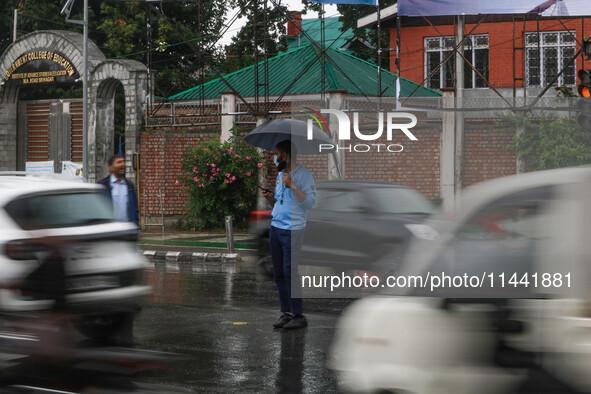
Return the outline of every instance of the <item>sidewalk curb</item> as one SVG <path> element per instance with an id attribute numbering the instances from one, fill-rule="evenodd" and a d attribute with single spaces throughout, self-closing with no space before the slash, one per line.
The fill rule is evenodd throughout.
<path id="1" fill-rule="evenodd" d="M 199 263 L 210 262 L 233 263 L 241 262 L 242 260 L 238 253 L 226 253 L 192 252 L 167 251 L 145 250 L 142 255 L 155 263 Z"/>

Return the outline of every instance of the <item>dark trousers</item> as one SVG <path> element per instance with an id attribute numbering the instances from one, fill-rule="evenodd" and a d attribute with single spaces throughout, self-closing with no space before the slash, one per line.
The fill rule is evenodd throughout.
<path id="1" fill-rule="evenodd" d="M 301 279 L 298 270 L 298 261 L 303 239 L 303 230 L 287 230 L 281 229 L 271 226 L 269 238 L 273 265 L 274 277 L 278 290 L 280 301 L 281 312 L 290 312 L 295 315 L 303 314 L 303 304 L 301 296 Z"/>

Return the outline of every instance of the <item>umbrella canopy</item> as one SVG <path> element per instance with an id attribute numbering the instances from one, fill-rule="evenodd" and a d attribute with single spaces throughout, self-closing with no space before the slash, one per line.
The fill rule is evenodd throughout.
<path id="1" fill-rule="evenodd" d="M 332 153 L 335 149 L 335 145 L 329 136 L 316 125 L 312 125 L 312 139 L 308 140 L 308 126 L 306 122 L 300 120 L 286 119 L 274 119 L 257 127 L 246 136 L 245 140 L 248 144 L 268 150 L 274 151 L 277 144 L 285 140 L 290 140 L 295 146 L 299 154 L 311 154 Z M 321 149 L 320 144 L 324 144 Z"/>

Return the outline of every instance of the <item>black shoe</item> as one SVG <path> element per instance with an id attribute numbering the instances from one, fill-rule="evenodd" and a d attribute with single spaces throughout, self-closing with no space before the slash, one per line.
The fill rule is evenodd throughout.
<path id="1" fill-rule="evenodd" d="M 275 323 L 273 325 L 274 328 L 281 328 L 283 327 L 292 320 L 293 316 L 290 314 L 283 313 L 280 317 L 278 321 Z"/>
<path id="2" fill-rule="evenodd" d="M 297 329 L 306 327 L 308 325 L 306 317 L 303 315 L 295 315 L 289 322 L 282 327 L 285 329 Z"/>

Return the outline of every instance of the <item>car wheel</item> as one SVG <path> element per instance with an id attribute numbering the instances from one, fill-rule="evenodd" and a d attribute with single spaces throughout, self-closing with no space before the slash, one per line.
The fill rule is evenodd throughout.
<path id="1" fill-rule="evenodd" d="M 267 256 L 262 258 L 257 262 L 257 264 L 260 268 L 262 272 L 271 277 L 273 276 L 273 265 L 271 256 Z"/>
<path id="2" fill-rule="evenodd" d="M 403 245 L 399 244 L 382 244 L 377 247 L 370 264 L 373 270 L 380 273 L 389 275 L 395 272 L 401 264 L 402 256 L 401 250 Z"/>
<path id="3" fill-rule="evenodd" d="M 132 313 L 117 313 L 119 314 L 114 314 L 94 316 L 87 316 L 83 317 L 77 322 L 76 326 L 79 332 L 90 339 L 98 340 L 117 339 L 132 342 L 132 330 L 134 314 Z"/>

